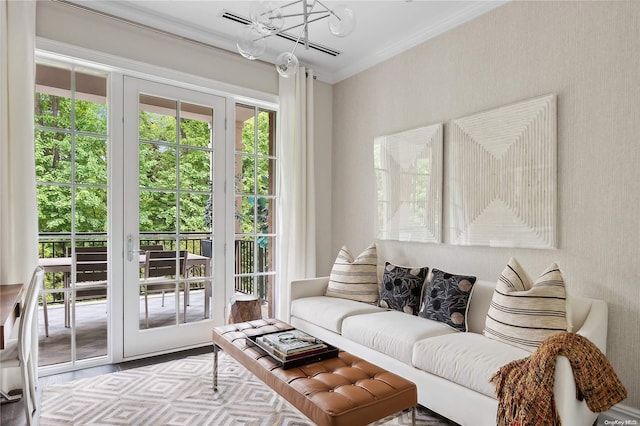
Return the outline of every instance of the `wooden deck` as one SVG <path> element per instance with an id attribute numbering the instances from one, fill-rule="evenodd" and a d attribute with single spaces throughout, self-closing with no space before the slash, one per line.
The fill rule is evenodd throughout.
<path id="1" fill-rule="evenodd" d="M 107 307 L 105 299 L 91 302 L 78 302 L 76 306 L 76 351 L 78 360 L 103 356 L 107 356 Z M 48 304 L 49 326 L 49 337 L 45 336 L 44 316 L 42 306 L 39 307 L 39 365 L 44 366 L 71 361 L 71 328 L 64 328 L 64 306 Z M 165 298 L 165 307 L 161 306 L 162 294 L 154 294 L 149 297 L 149 308 L 150 328 L 161 327 L 175 324 L 174 293 L 166 293 Z M 187 309 L 187 323 L 204 320 L 204 290 L 191 290 L 190 295 L 190 305 Z M 144 298 L 140 298 L 140 318 L 139 325 L 141 329 L 146 328 L 144 312 Z M 182 319 L 182 293 L 180 299 L 180 319 Z"/>

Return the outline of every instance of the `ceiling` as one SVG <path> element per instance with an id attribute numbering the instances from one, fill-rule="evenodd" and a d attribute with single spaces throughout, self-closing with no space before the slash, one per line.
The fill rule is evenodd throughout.
<path id="1" fill-rule="evenodd" d="M 338 5 L 345 5 L 353 10 L 356 17 L 355 31 L 346 37 L 336 37 L 329 32 L 326 19 L 309 24 L 309 41 L 339 52 L 337 56 L 299 46 L 295 52 L 302 65 L 313 69 L 318 78 L 329 83 L 335 83 L 368 68 L 503 4 L 509 0 L 438 1 L 434 0 L 342 1 L 326 0 L 322 2 L 330 8 Z M 242 24 L 222 17 L 225 11 L 248 18 L 254 1 L 157 0 L 65 0 L 71 3 L 136 23 L 237 53 L 235 37 Z M 293 49 L 294 42 L 270 36 L 267 40 L 267 50 L 261 60 L 273 63 L 278 54 Z M 302 5 L 289 6 L 286 11 L 302 11 Z M 300 29 L 289 31 L 294 38 L 298 37 Z M 289 2 L 275 1 L 273 3 L 283 5 Z"/>

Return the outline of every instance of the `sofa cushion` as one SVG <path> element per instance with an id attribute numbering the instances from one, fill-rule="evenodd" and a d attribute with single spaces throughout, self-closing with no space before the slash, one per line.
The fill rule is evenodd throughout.
<path id="1" fill-rule="evenodd" d="M 532 352 L 548 337 L 558 332 L 567 331 L 566 308 L 566 293 L 562 275 L 556 263 L 550 265 L 533 284 L 527 274 L 515 258 L 511 258 L 498 280 L 488 312 L 486 319 L 484 334 L 488 337 L 525 349 Z"/>
<path id="2" fill-rule="evenodd" d="M 432 269 L 432 277 L 425 292 L 423 304 L 419 313 L 421 317 L 444 323 L 458 331 L 467 331 L 467 322 L 466 318 L 472 290 L 476 281 L 476 277 L 451 274 L 437 269 Z"/>
<path id="3" fill-rule="evenodd" d="M 397 311 L 386 311 L 382 312 L 364 315 L 351 316 L 344 319 L 342 327 L 342 335 L 350 340 L 377 351 L 410 365 L 415 342 L 428 337 L 456 332 L 446 325 Z"/>
<path id="4" fill-rule="evenodd" d="M 326 296 L 354 300 L 369 303 L 376 303 L 378 299 L 379 295 L 377 272 L 377 252 L 375 243 L 372 243 L 368 248 L 355 259 L 347 247 L 343 246 L 340 250 L 330 274 L 329 281 L 326 292 Z"/>
<path id="5" fill-rule="evenodd" d="M 421 293 L 430 268 L 426 267 L 407 267 L 395 265 L 389 262 L 385 262 L 385 267 L 383 275 L 379 304 L 381 307 L 401 311 L 413 315 L 417 315 L 421 302 Z"/>
<path id="6" fill-rule="evenodd" d="M 475 333 L 453 333 L 426 339 L 416 342 L 412 357 L 412 365 L 419 369 L 438 376 L 496 399 L 494 384 L 490 384 L 491 377 L 504 365 L 512 361 L 527 357 L 531 354 L 524 350 L 483 336 Z"/>
<path id="7" fill-rule="evenodd" d="M 342 323 L 344 319 L 350 316 L 378 312 L 385 312 L 383 308 L 378 307 L 368 304 L 345 299 L 322 296 L 314 296 L 293 300 L 291 306 L 291 315 L 307 321 L 326 329 L 337 333 L 341 333 Z"/>

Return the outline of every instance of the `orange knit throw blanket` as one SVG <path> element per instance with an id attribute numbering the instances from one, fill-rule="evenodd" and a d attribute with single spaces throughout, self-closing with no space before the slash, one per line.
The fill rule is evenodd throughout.
<path id="1" fill-rule="evenodd" d="M 627 392 L 604 354 L 589 339 L 574 333 L 562 332 L 551 336 L 543 342 L 537 350 L 527 358 L 514 361 L 504 366 L 492 377 L 491 382 L 495 383 L 498 402 L 497 426 L 550 426 L 561 425 L 556 409 L 553 392 L 556 359 L 558 355 L 566 356 L 570 361 L 577 389 L 576 397 L 580 400 L 584 399 L 590 410 L 594 412 L 606 411 L 613 405 L 627 398 Z"/>

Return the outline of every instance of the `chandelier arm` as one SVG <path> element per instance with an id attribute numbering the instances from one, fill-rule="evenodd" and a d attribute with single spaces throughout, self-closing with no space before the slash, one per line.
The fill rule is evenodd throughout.
<path id="1" fill-rule="evenodd" d="M 329 11 L 329 14 L 334 16 L 339 20 L 341 21 L 341 18 L 336 14 L 330 8 L 324 4 L 319 0 L 316 0 L 316 3 L 320 4 L 321 6 L 325 8 L 328 13 Z"/>
<path id="2" fill-rule="evenodd" d="M 280 9 L 284 9 L 285 8 L 302 2 L 304 0 L 295 0 L 291 2 L 284 5 L 280 6 Z"/>
<path id="3" fill-rule="evenodd" d="M 282 18 L 294 17 L 299 16 L 306 16 L 324 13 L 328 13 L 327 12 L 331 13 L 331 11 L 326 10 L 323 10 L 319 11 L 311 11 L 307 13 L 301 13 L 282 15 Z"/>

